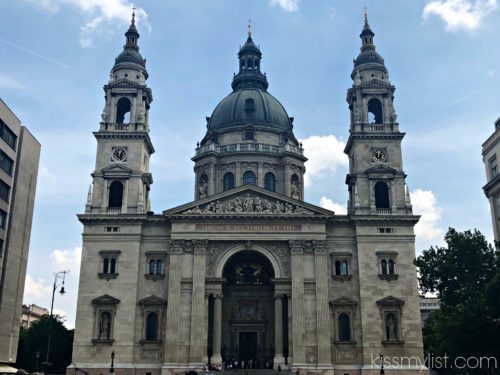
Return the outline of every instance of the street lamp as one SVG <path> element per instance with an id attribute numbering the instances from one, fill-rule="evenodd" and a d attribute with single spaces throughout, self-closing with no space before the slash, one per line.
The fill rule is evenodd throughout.
<path id="1" fill-rule="evenodd" d="M 384 357 L 382 353 L 380 355 L 381 362 L 380 375 L 384 375 L 385 374 L 384 367 Z"/>
<path id="2" fill-rule="evenodd" d="M 114 372 L 114 358 L 115 356 L 114 349 L 111 354 L 111 365 L 109 373 L 112 374 L 114 374 L 115 370 Z"/>
<path id="3" fill-rule="evenodd" d="M 52 324 L 53 310 L 55 293 L 58 286 L 61 285 L 59 293 L 64 296 L 65 292 L 64 286 L 65 284 L 65 276 L 70 271 L 64 271 L 60 271 L 54 274 L 54 280 L 52 296 L 51 307 L 49 319 L 49 332 L 48 337 L 46 357 L 46 361 L 42 365 L 44 368 L 44 373 L 47 374 L 48 372 L 48 368 L 52 365 L 49 361 L 50 349 L 52 330 L 53 329 Z M 57 284 L 60 278 L 62 280 L 61 284 Z"/>

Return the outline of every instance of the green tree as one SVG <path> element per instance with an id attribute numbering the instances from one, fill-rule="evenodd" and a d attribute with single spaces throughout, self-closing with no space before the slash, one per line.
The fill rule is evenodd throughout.
<path id="1" fill-rule="evenodd" d="M 52 323 L 52 333 L 50 353 L 50 361 L 52 365 L 50 369 L 50 373 L 66 373 L 66 368 L 71 362 L 73 337 L 74 331 L 66 328 L 63 323 L 63 319 L 56 315 L 51 318 L 46 314 L 26 329 L 21 326 L 16 365 L 21 368 L 31 372 L 38 370 L 41 371 L 41 363 L 46 360 L 48 337 L 50 326 Z M 38 353 L 38 367 L 37 364 L 37 351 Z"/>
<path id="2" fill-rule="evenodd" d="M 495 356 L 500 364 L 500 352 L 498 340 L 500 333 L 500 280 L 499 253 L 488 243 L 483 235 L 477 230 L 460 232 L 450 228 L 445 236 L 446 247 L 433 247 L 424 251 L 415 261 L 419 275 L 418 281 L 422 293 L 437 293 L 441 302 L 441 309 L 431 314 L 423 329 L 425 351 L 435 356 L 449 356 L 452 360 L 458 356 L 467 357 Z M 469 372 L 486 373 L 492 369 L 468 369 Z"/>

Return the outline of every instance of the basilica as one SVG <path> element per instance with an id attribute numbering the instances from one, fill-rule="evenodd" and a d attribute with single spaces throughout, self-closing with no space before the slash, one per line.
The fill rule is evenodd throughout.
<path id="1" fill-rule="evenodd" d="M 139 36 L 133 16 L 123 50 L 116 59 L 105 90 L 105 103 L 99 128 L 93 133 L 97 141 L 96 163 L 84 213 L 77 216 L 83 226 L 83 247 L 72 364 L 67 373 L 80 369 L 91 375 L 109 373 L 112 353 L 114 370 L 121 375 L 170 375 L 202 370 L 207 363 L 218 369 L 234 364 L 259 368 L 279 368 L 306 373 L 355 375 L 380 373 L 380 354 L 387 358 L 414 358 L 410 361 L 385 367 L 391 373 L 419 373 L 416 361 L 424 359 L 415 266 L 414 227 L 420 217 L 414 216 L 403 169 L 401 143 L 405 134 L 400 131 L 394 106 L 394 90 L 384 60 L 376 50 L 373 33 L 366 16 L 361 36 L 361 50 L 350 73 L 353 83 L 347 92 L 350 137 L 344 150 L 349 159 L 349 171 L 345 180 L 349 194 L 348 215 L 340 215 L 304 201 L 304 178 L 307 152 L 294 135 L 294 119 L 268 90 L 268 79 L 261 69 L 262 54 L 249 29 L 246 41 L 238 52 L 238 73 L 234 75 L 231 93 L 220 101 L 206 122 L 206 135 L 196 146 L 192 160 L 194 164 L 194 201 L 159 212 L 152 212 L 149 195 L 154 180 L 149 168 L 154 148 L 150 133 L 149 111 L 154 97 L 147 85 L 148 73 L 138 45 Z"/>

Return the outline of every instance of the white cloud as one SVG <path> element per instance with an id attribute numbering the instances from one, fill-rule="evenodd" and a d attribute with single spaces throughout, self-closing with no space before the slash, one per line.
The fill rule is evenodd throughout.
<path id="1" fill-rule="evenodd" d="M 477 29 L 481 24 L 481 20 L 497 8 L 497 0 L 431 0 L 425 7 L 423 11 L 423 18 L 426 19 L 433 15 L 440 17 L 445 22 L 447 31 L 456 31 L 462 29 L 471 31 Z"/>
<path id="2" fill-rule="evenodd" d="M 299 1 L 301 0 L 270 0 L 269 3 L 274 6 L 279 6 L 283 9 L 288 12 L 294 12 L 298 11 L 299 7 Z"/>
<path id="3" fill-rule="evenodd" d="M 335 17 L 337 13 L 336 8 L 332 6 L 328 6 L 326 7 L 328 15 L 331 18 L 335 18 Z"/>
<path id="4" fill-rule="evenodd" d="M 25 280 L 24 299 L 28 298 L 41 299 L 45 299 L 50 298 L 52 290 L 51 286 L 46 285 L 44 280 L 42 278 L 34 279 L 29 275 L 27 275 Z"/>
<path id="5" fill-rule="evenodd" d="M 0 88 L 2 89 L 18 91 L 22 91 L 27 90 L 27 87 L 18 81 L 13 77 L 2 73 L 0 73 Z"/>
<path id="6" fill-rule="evenodd" d="M 345 215 L 347 212 L 347 206 L 346 204 L 342 204 L 336 203 L 332 200 L 324 196 L 320 198 L 320 206 L 326 209 L 333 211 L 338 215 Z"/>
<path id="7" fill-rule="evenodd" d="M 57 272 L 65 270 L 69 270 L 71 275 L 78 277 L 80 269 L 80 265 L 82 249 L 78 246 L 77 246 L 71 250 L 59 250 L 57 249 L 53 250 L 50 256 L 51 265 L 54 271 Z"/>
<path id="8" fill-rule="evenodd" d="M 80 28 L 80 45 L 84 48 L 91 46 L 96 35 L 103 32 L 106 33 L 107 29 L 104 24 L 106 23 L 110 27 L 115 25 L 117 20 L 126 23 L 130 21 L 133 4 L 127 0 L 33 0 L 26 0 L 35 3 L 51 13 L 56 13 L 64 6 L 73 6 L 89 15 L 90 19 Z M 151 28 L 147 21 L 148 16 L 145 10 L 141 8 L 136 8 L 136 16 L 137 22 L 143 22 L 148 30 L 151 31 Z"/>
<path id="9" fill-rule="evenodd" d="M 437 200 L 433 192 L 429 190 L 424 190 L 418 189 L 410 193 L 414 213 L 422 216 L 415 227 L 415 233 L 418 238 L 428 241 L 439 240 L 443 236 L 444 232 L 443 228 L 440 226 L 440 222 L 442 215 L 442 209 L 438 204 Z"/>
<path id="10" fill-rule="evenodd" d="M 305 139 L 301 140 L 306 154 L 309 160 L 306 164 L 306 173 L 304 178 L 305 186 L 310 186 L 315 178 L 319 178 L 327 174 L 336 172 L 338 167 L 348 167 L 348 157 L 344 154 L 345 142 L 339 140 L 333 135 L 329 135 L 327 136 L 312 136 Z"/>

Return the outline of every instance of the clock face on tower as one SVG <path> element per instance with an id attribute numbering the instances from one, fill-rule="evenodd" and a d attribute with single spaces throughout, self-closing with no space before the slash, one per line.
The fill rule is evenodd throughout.
<path id="1" fill-rule="evenodd" d="M 385 162 L 386 160 L 386 153 L 385 149 L 376 148 L 371 150 L 371 161 L 374 162 Z"/>
<path id="2" fill-rule="evenodd" d="M 123 162 L 127 161 L 127 151 L 126 147 L 113 147 L 112 151 L 112 155 L 111 157 L 112 161 L 119 162 Z"/>

